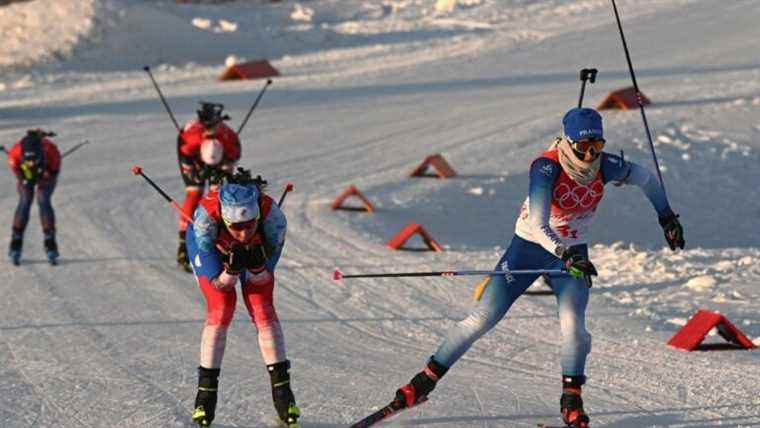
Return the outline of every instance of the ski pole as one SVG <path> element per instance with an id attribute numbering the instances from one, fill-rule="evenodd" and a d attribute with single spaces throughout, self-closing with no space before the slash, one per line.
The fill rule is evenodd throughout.
<path id="1" fill-rule="evenodd" d="M 616 6 L 615 0 L 611 0 L 623 46 L 629 70 L 636 95 L 636 99 L 639 106 L 646 133 L 652 154 L 655 167 L 659 181 L 664 194 L 666 195 L 666 192 L 658 161 L 653 143 L 644 108 L 642 101 L 642 97 L 638 87 L 632 63 L 626 41 L 624 35 L 617 7 Z"/>
<path id="2" fill-rule="evenodd" d="M 172 111 L 167 102 L 151 71 L 149 66 L 144 66 L 143 70 L 147 73 L 163 104 L 178 133 L 182 131 L 181 130 L 174 116 Z"/>
<path id="3" fill-rule="evenodd" d="M 269 85 L 272 84 L 272 80 L 268 78 L 264 86 L 261 90 L 258 95 L 238 129 L 236 134 L 240 135 L 240 134 L 247 123 L 250 117 L 262 98 Z"/>
<path id="4" fill-rule="evenodd" d="M 593 68 L 589 69 L 583 68 L 585 69 L 580 70 L 580 79 L 582 83 L 578 103 L 578 108 L 581 108 L 584 96 L 586 81 L 588 80 L 591 84 L 595 83 L 596 75 L 598 70 Z"/>
<path id="5" fill-rule="evenodd" d="M 294 189 L 294 185 L 291 183 L 287 183 L 283 192 L 280 198 L 279 199 L 278 206 L 282 208 L 286 195 Z"/>
<path id="6" fill-rule="evenodd" d="M 66 151 L 61 155 L 61 159 L 65 158 L 66 157 L 83 146 L 87 144 L 89 144 L 89 140 L 85 140 L 85 141 L 79 143 Z"/>
<path id="7" fill-rule="evenodd" d="M 194 224 L 193 220 L 182 209 L 178 203 L 174 200 L 167 194 L 154 182 L 147 176 L 143 172 L 141 167 L 134 165 L 132 169 L 133 174 L 142 176 L 155 190 L 162 195 L 183 218 L 190 223 Z"/>
<path id="8" fill-rule="evenodd" d="M 363 278 L 408 277 L 432 277 L 439 276 L 443 277 L 460 276 L 478 276 L 483 275 L 487 276 L 508 275 L 542 274 L 551 275 L 564 275 L 569 273 L 563 269 L 514 270 L 472 270 L 450 271 L 415 272 L 393 273 L 352 274 L 350 275 L 344 275 L 340 269 L 336 268 L 333 274 L 333 279 L 336 281 L 349 278 Z"/>

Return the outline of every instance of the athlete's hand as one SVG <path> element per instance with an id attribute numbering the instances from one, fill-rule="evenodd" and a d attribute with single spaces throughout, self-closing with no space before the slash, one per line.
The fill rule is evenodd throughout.
<path id="1" fill-rule="evenodd" d="M 259 245 L 239 245 L 228 252 L 228 258 L 225 264 L 225 270 L 232 274 L 237 274 L 244 270 L 249 270 L 258 271 L 262 270 L 267 259 L 264 253 L 263 246 Z"/>
<path id="2" fill-rule="evenodd" d="M 228 251 L 227 255 L 227 259 L 224 263 L 224 267 L 227 272 L 234 275 L 238 274 L 245 269 L 246 269 L 249 262 L 250 254 L 250 250 L 244 245 L 240 245 Z"/>
<path id="3" fill-rule="evenodd" d="M 589 285 L 590 283 L 590 277 L 598 275 L 597 271 L 594 266 L 587 257 L 582 254 L 576 247 L 569 247 L 563 251 L 561 257 L 569 274 L 575 278 L 580 279 L 585 277 L 589 279 Z"/>
<path id="4" fill-rule="evenodd" d="M 683 233 L 683 228 L 678 220 L 679 215 L 675 214 L 668 216 L 659 218 L 659 222 L 663 229 L 665 238 L 671 250 L 675 251 L 677 248 L 684 249 L 685 243 Z"/>

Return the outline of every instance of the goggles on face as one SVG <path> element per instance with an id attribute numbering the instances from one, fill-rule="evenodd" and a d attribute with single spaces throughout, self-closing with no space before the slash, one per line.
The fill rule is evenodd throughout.
<path id="1" fill-rule="evenodd" d="M 605 145 L 606 141 L 600 138 L 601 139 L 587 139 L 579 140 L 575 141 L 569 140 L 572 147 L 575 150 L 582 153 L 588 153 L 593 147 L 594 153 L 600 153 L 603 149 Z"/>
<path id="2" fill-rule="evenodd" d="M 257 228 L 258 218 L 255 218 L 250 220 L 242 222 L 236 223 L 232 223 L 225 220 L 223 221 L 228 229 L 236 231 L 241 231 L 253 229 Z"/>

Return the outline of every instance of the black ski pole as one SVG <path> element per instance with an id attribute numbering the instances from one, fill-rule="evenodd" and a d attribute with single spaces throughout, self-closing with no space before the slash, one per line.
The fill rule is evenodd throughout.
<path id="1" fill-rule="evenodd" d="M 294 189 L 294 185 L 291 183 L 287 183 L 283 192 L 280 198 L 279 199 L 278 206 L 282 208 L 286 195 Z"/>
<path id="2" fill-rule="evenodd" d="M 430 277 L 439 276 L 443 277 L 458 276 L 478 276 L 511 275 L 537 274 L 556 275 L 565 275 L 569 273 L 565 270 L 561 269 L 516 270 L 509 270 L 505 271 L 501 270 L 471 270 L 449 271 L 414 272 L 394 273 L 385 273 L 355 274 L 347 275 L 343 274 L 341 270 L 336 268 L 333 274 L 333 279 L 337 281 L 350 278 L 380 278 L 403 277 Z"/>
<path id="3" fill-rule="evenodd" d="M 175 127 L 178 133 L 182 131 L 181 130 L 174 116 L 172 111 L 169 106 L 152 73 L 149 66 L 145 66 L 143 69 L 148 75 L 161 100 Z"/>
<path id="4" fill-rule="evenodd" d="M 61 159 L 63 159 L 83 146 L 87 144 L 89 144 L 89 140 L 84 140 L 86 141 L 81 142 L 67 150 L 61 155 Z"/>
<path id="5" fill-rule="evenodd" d="M 624 35 L 620 19 L 616 5 L 615 0 L 611 0 L 623 46 L 629 70 L 636 95 L 636 99 L 639 106 L 646 133 L 652 154 L 655 167 L 659 181 L 664 194 L 666 194 L 666 192 L 659 165 L 652 139 L 645 112 L 642 101 L 642 97 L 637 84 L 633 67 L 626 41 Z"/>
<path id="6" fill-rule="evenodd" d="M 582 81 L 580 93 L 578 103 L 578 108 L 581 108 L 584 96 L 585 90 L 586 81 L 588 80 L 591 84 L 595 83 L 596 75 L 598 70 L 593 68 L 589 69 L 583 68 L 585 69 L 580 70 L 580 80 Z"/>
<path id="7" fill-rule="evenodd" d="M 181 216 L 190 223 L 194 223 L 192 219 L 188 215 L 184 213 L 181 206 L 166 193 L 154 182 L 147 176 L 143 172 L 140 166 L 136 165 L 132 167 L 132 171 L 134 175 L 139 175 L 143 177 L 166 201 L 170 203 L 175 210 L 178 211 Z"/>
<path id="8" fill-rule="evenodd" d="M 247 123 L 250 117 L 262 98 L 269 85 L 272 84 L 272 80 L 268 78 L 264 86 L 261 90 L 258 95 L 238 129 L 236 134 L 240 135 L 240 134 Z"/>

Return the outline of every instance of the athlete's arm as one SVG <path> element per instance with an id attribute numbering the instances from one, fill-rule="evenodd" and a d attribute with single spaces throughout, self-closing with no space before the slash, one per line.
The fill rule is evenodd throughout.
<path id="1" fill-rule="evenodd" d="M 266 242 L 272 246 L 272 253 L 269 257 L 266 263 L 266 267 L 270 272 L 274 271 L 275 267 L 279 260 L 284 246 L 287 227 L 287 221 L 282 211 L 276 203 L 272 203 L 270 210 L 263 224 L 264 233 Z"/>
<path id="2" fill-rule="evenodd" d="M 218 236 L 218 223 L 211 218 L 205 208 L 200 204 L 196 209 L 193 218 L 193 227 L 196 243 L 199 250 L 206 253 L 213 251 L 216 251 L 214 244 Z"/>
<path id="3" fill-rule="evenodd" d="M 560 165 L 552 160 L 544 158 L 539 158 L 532 163 L 530 171 L 529 198 L 529 217 L 528 221 L 533 227 L 536 232 L 536 237 L 540 245 L 552 254 L 556 254 L 557 247 L 562 245 L 562 241 L 550 227 L 551 202 L 554 184 L 560 173 Z"/>
<path id="4" fill-rule="evenodd" d="M 670 207 L 666 196 L 660 184 L 654 174 L 647 169 L 633 162 L 625 161 L 618 156 L 606 153 L 604 153 L 601 166 L 605 184 L 612 181 L 618 183 L 638 186 L 644 193 L 657 212 L 659 218 L 665 218 L 675 215 Z"/>

